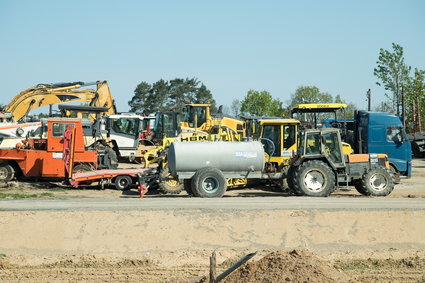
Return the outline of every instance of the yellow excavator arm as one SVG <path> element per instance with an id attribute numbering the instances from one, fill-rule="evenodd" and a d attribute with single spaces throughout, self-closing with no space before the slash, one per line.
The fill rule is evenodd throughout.
<path id="1" fill-rule="evenodd" d="M 15 121 L 19 121 L 32 110 L 44 106 L 70 102 L 89 102 L 89 106 L 103 107 L 107 107 L 109 111 L 105 114 L 112 114 L 116 113 L 115 103 L 106 81 L 98 81 L 94 83 L 86 83 L 80 82 L 52 84 L 41 84 L 23 91 L 13 98 L 9 104 L 4 108 L 4 112 L 10 113 Z M 97 90 L 92 89 L 76 90 L 82 87 L 90 86 L 93 85 L 97 85 Z"/>

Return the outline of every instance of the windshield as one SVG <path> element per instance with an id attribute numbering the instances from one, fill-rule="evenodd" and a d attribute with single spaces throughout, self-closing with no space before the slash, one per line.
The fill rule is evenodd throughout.
<path id="1" fill-rule="evenodd" d="M 113 130 L 117 133 L 125 134 L 130 135 L 134 135 L 138 134 L 139 126 L 139 119 L 137 118 L 115 118 L 117 119 L 112 119 L 111 126 Z"/>
<path id="2" fill-rule="evenodd" d="M 281 146 L 280 125 L 264 125 L 263 128 L 263 133 L 262 137 L 270 140 L 274 143 L 271 145 L 270 141 L 262 140 L 263 145 L 264 144 L 266 153 L 273 156 L 280 156 L 281 148 L 281 147 Z M 273 147 L 274 144 L 274 149 Z"/>

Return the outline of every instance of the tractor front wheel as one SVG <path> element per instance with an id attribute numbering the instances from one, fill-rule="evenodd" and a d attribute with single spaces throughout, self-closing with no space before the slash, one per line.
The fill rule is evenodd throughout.
<path id="1" fill-rule="evenodd" d="M 393 179 L 389 172 L 385 168 L 381 167 L 377 167 L 370 170 L 364 174 L 361 180 L 358 184 L 358 186 L 361 186 L 361 190 L 357 189 L 361 194 L 369 196 L 386 196 L 390 194 L 394 188 L 394 184 Z"/>

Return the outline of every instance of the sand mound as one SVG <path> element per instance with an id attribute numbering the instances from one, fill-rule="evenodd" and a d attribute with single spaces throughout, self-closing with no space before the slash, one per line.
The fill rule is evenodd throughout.
<path id="1" fill-rule="evenodd" d="M 222 282 L 296 282 L 350 282 L 350 278 L 346 274 L 329 263 L 320 259 L 314 254 L 308 251 L 302 250 L 294 250 L 292 251 L 278 251 L 270 253 L 260 260 L 255 262 L 250 262 L 232 273 Z"/>

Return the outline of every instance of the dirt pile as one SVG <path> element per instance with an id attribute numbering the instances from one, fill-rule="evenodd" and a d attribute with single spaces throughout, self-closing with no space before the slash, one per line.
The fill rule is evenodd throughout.
<path id="1" fill-rule="evenodd" d="M 294 250 L 292 251 L 276 251 L 269 254 L 260 260 L 255 262 L 250 262 L 234 272 L 226 278 L 224 282 L 230 283 L 237 282 L 318 282 L 322 283 L 329 282 L 354 282 L 344 272 L 327 262 L 322 260 L 317 256 L 309 251 L 301 250 Z"/>

